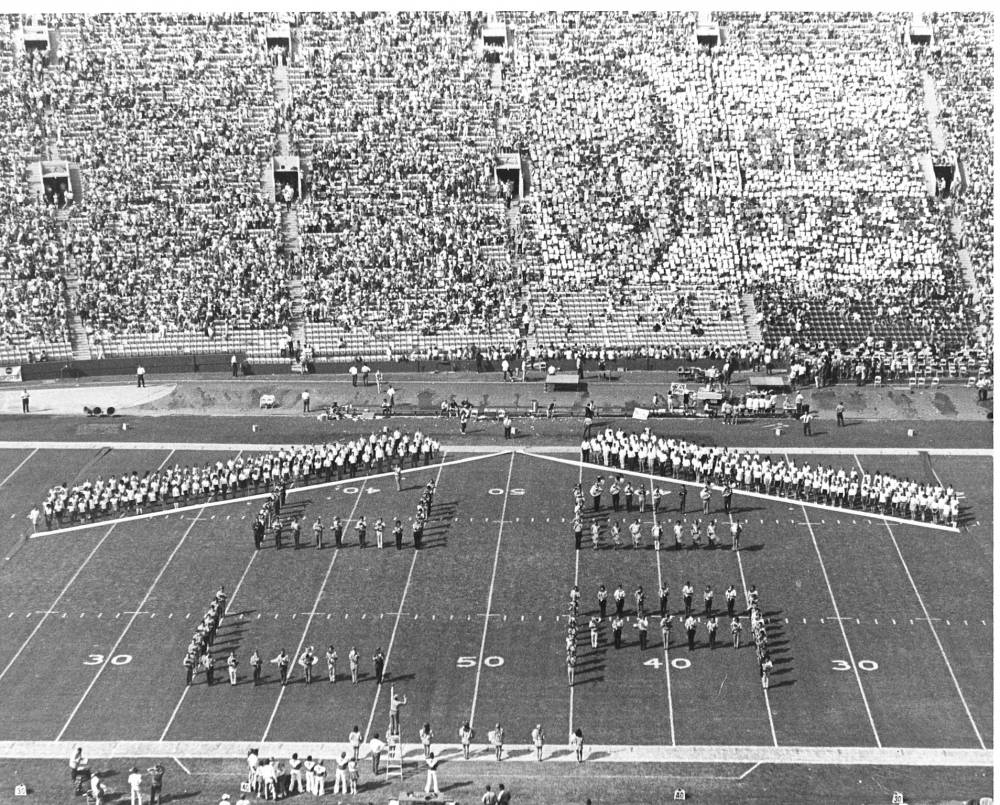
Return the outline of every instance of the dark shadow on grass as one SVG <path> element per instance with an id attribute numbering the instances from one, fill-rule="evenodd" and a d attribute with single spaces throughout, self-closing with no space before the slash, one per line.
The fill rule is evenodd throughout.
<path id="1" fill-rule="evenodd" d="M 795 684 L 795 680 L 790 679 L 788 680 L 783 680 L 779 682 L 769 685 L 769 688 L 772 689 L 778 688 L 786 686 L 790 686 Z"/>

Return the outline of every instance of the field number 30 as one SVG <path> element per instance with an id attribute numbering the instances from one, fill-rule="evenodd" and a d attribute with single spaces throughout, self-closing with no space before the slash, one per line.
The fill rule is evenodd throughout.
<path id="1" fill-rule="evenodd" d="M 878 665 L 875 661 L 869 660 L 861 660 L 857 662 L 857 667 L 862 670 L 869 671 L 873 671 L 878 670 Z M 850 670 L 852 666 L 849 662 L 842 660 L 832 660 L 833 666 L 833 670 L 840 671 L 845 671 Z"/>
<path id="2" fill-rule="evenodd" d="M 132 655 L 126 654 L 119 654 L 110 658 L 110 664 L 119 666 L 131 663 L 132 659 Z M 92 666 L 101 665 L 105 662 L 106 657 L 102 654 L 90 654 L 87 659 L 83 664 Z"/>

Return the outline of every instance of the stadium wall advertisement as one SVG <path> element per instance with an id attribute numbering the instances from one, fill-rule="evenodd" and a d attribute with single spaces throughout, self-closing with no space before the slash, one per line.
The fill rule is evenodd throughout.
<path id="1" fill-rule="evenodd" d="M 20 382 L 22 379 L 22 367 L 18 365 L 16 366 L 6 366 L 0 367 L 0 382 Z"/>

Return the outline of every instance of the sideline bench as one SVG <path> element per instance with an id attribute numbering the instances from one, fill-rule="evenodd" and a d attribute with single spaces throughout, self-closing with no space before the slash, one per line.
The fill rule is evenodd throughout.
<path id="1" fill-rule="evenodd" d="M 545 392 L 558 391 L 586 391 L 586 383 L 580 380 L 576 373 L 558 372 L 546 377 L 544 388 Z"/>

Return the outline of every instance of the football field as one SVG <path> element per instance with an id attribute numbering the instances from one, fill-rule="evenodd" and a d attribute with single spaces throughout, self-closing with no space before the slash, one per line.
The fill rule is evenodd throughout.
<path id="1" fill-rule="evenodd" d="M 60 771 L 72 745 L 83 744 L 92 757 L 168 757 L 183 766 L 241 758 L 250 745 L 284 758 L 287 752 L 339 755 L 354 725 L 366 736 L 386 732 L 390 686 L 407 696 L 401 722 L 409 777 L 420 770 L 419 726 L 429 722 L 447 763 L 458 756 L 457 729 L 466 720 L 475 728 L 474 762 L 493 757 L 485 737 L 494 724 L 503 724 L 510 777 L 577 771 L 567 740 L 571 728 L 584 730 L 588 775 L 617 774 L 623 762 L 674 783 L 670 764 L 704 764 L 735 798 L 742 784 L 784 767 L 889 766 L 901 786 L 910 768 L 948 766 L 980 771 L 993 763 L 992 461 L 983 455 L 865 450 L 796 457 L 952 484 L 965 495 L 960 529 L 938 528 L 797 501 L 735 492 L 732 515 L 747 522 L 740 552 L 730 551 L 728 521 L 716 496 L 710 517 L 719 518 L 720 548 L 672 550 L 671 522 L 701 516 L 695 492 L 677 512 L 679 481 L 627 472 L 632 482 L 663 488 L 664 551 L 654 551 L 649 536 L 651 510 L 631 512 L 587 511 L 584 549 L 573 550 L 571 487 L 609 473 L 566 450 L 447 452 L 431 465 L 406 471 L 401 492 L 389 474 L 291 490 L 282 517 L 303 517 L 304 547 L 254 551 L 249 526 L 261 502 L 242 498 L 15 539 L 26 527 L 25 513 L 53 483 L 232 457 L 232 449 L 95 449 L 68 446 L 0 450 L 0 537 L 10 549 L 0 568 L 0 758 L 59 759 Z M 724 617 L 723 590 L 734 584 L 742 613 L 750 585 L 760 592 L 774 665 L 768 690 L 762 689 L 749 627 L 740 650 L 730 646 L 727 618 L 721 617 L 718 646 L 708 647 L 700 594 L 710 585 Z M 387 528 L 385 549 L 358 547 L 351 524 L 360 517 L 409 520 L 429 480 L 438 483 L 423 550 L 395 549 Z M 657 589 L 669 585 L 671 614 L 683 616 L 680 589 L 693 585 L 699 622 L 696 647 L 689 650 L 679 622 L 667 647 L 652 617 L 648 649 L 639 649 L 632 593 L 641 585 L 650 610 L 658 616 Z M 182 659 L 191 634 L 220 584 L 230 593 L 229 607 L 215 643 L 216 683 L 186 686 Z M 311 645 L 322 660 L 310 685 L 297 665 L 283 687 L 275 665 L 265 661 L 263 684 L 253 685 L 247 658 L 255 648 L 268 660 L 284 648 L 294 656 Z M 606 619 L 594 649 L 585 622 L 597 612 L 596 590 L 627 590 L 624 644 L 615 650 Z M 565 644 L 569 590 L 576 584 L 582 593 L 576 683 L 567 682 Z M 346 546 L 313 548 L 309 526 L 317 515 L 348 520 Z M 640 549 L 610 547 L 608 519 L 642 518 L 644 538 Z M 537 723 L 547 735 L 545 761 L 558 761 L 560 772 L 536 763 L 528 738 Z M 332 644 L 340 656 L 338 681 L 327 682 L 323 653 Z M 231 649 L 241 661 L 239 685 L 230 686 L 223 667 Z M 387 679 L 376 685 L 371 658 L 378 647 L 387 655 Z M 352 685 L 346 668 L 351 646 L 362 656 L 360 680 Z M 402 784 L 367 781 L 369 796 L 383 799 Z M 602 545 L 590 547 L 589 522 L 602 522 Z"/>

